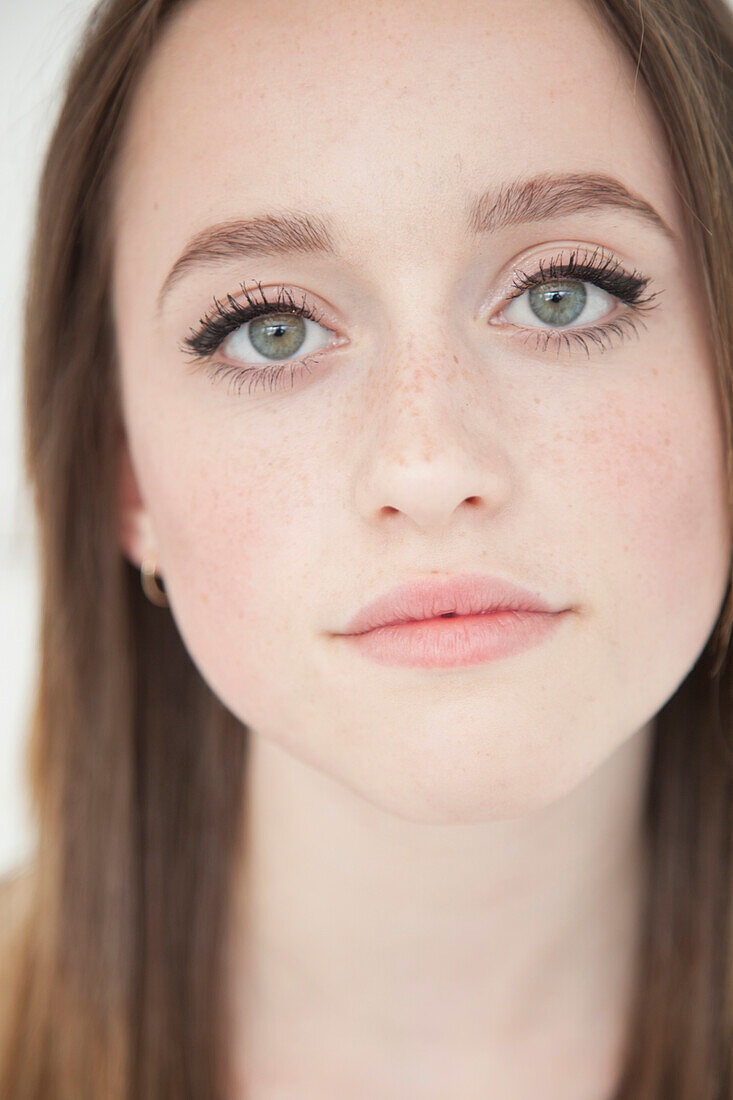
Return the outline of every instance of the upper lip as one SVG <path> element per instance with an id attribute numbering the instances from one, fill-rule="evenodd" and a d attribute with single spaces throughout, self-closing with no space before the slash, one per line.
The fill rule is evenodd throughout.
<path id="1" fill-rule="evenodd" d="M 462 616 L 502 610 L 521 610 L 550 613 L 555 613 L 563 608 L 555 608 L 530 590 L 495 576 L 474 573 L 440 579 L 436 578 L 408 581 L 390 590 L 367 604 L 349 621 L 340 634 L 360 634 L 382 626 L 434 618 L 451 611 Z"/>

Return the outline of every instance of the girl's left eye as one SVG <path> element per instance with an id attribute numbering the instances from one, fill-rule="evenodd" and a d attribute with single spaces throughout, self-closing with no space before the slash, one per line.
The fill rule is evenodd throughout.
<path id="1" fill-rule="evenodd" d="M 501 313 L 512 323 L 532 328 L 559 327 L 575 324 L 587 324 L 596 322 L 609 312 L 609 307 L 614 304 L 608 293 L 594 283 L 573 279 L 556 279 L 539 286 L 535 286 L 513 297 Z"/>
<path id="2" fill-rule="evenodd" d="M 562 255 L 551 259 L 546 266 L 540 261 L 539 270 L 529 274 L 520 271 L 514 278 L 514 292 L 499 316 L 509 321 L 523 341 L 534 340 L 534 347 L 541 345 L 544 352 L 551 345 L 559 352 L 562 347 L 581 346 L 589 357 L 589 344 L 603 350 L 627 332 L 637 334 L 642 313 L 654 308 L 658 292 L 646 292 L 651 280 L 637 271 L 629 272 L 601 247 L 589 254 L 583 249 L 572 249 L 565 260 Z M 626 308 L 612 320 L 606 319 L 610 309 L 619 305 Z"/>

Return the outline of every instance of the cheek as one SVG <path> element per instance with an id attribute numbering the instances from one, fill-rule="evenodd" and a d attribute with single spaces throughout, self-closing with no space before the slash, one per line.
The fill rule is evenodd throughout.
<path id="1" fill-rule="evenodd" d="M 722 561 L 721 549 L 725 544 L 726 494 L 723 459 L 712 421 L 704 418 L 692 421 L 683 408 L 676 408 L 667 421 L 642 418 L 635 424 L 629 417 L 610 416 L 606 431 L 609 456 L 606 493 L 616 498 L 619 531 L 629 552 L 628 565 L 636 564 L 645 580 L 656 576 L 659 593 L 670 603 L 678 602 L 681 591 L 689 590 L 709 572 L 703 566 Z"/>
<path id="2" fill-rule="evenodd" d="M 276 457 L 246 438 L 246 428 L 220 422 L 216 425 L 202 417 L 199 422 L 190 417 L 183 432 L 179 420 L 174 437 L 162 438 L 160 428 L 149 436 L 141 465 L 152 473 L 147 488 L 160 551 L 160 568 L 176 623 L 192 660 L 215 694 L 244 721 L 250 721 L 249 702 L 258 711 L 257 699 L 268 692 L 277 670 L 297 657 L 286 649 L 298 639 L 298 608 L 293 603 L 306 580 L 307 566 L 318 550 L 308 545 L 308 532 L 315 530 L 310 501 L 314 500 L 297 459 L 297 447 Z"/>
<path id="3" fill-rule="evenodd" d="M 593 474 L 584 485 L 589 537 L 595 553 L 596 595 L 620 644 L 642 661 L 647 658 L 671 676 L 670 692 L 695 661 L 716 621 L 727 582 L 731 548 L 723 431 L 714 393 L 691 368 L 689 374 L 660 373 L 630 403 L 628 394 L 609 401 L 583 421 L 579 459 Z"/>

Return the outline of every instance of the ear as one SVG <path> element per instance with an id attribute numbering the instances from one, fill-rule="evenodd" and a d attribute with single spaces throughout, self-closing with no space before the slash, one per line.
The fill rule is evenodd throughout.
<path id="1" fill-rule="evenodd" d="M 139 568 L 146 552 L 155 546 L 155 539 L 150 518 L 141 496 L 137 479 L 132 462 L 126 438 L 122 436 L 119 442 L 117 476 L 117 525 L 118 543 L 123 553 L 132 564 Z"/>

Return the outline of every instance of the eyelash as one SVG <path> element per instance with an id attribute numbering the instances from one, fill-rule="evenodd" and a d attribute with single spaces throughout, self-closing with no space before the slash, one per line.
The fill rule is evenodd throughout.
<path id="1" fill-rule="evenodd" d="M 582 346 L 590 358 L 588 340 L 605 351 L 604 341 L 614 334 L 623 338 L 624 328 L 638 335 L 637 322 L 641 321 L 640 314 L 654 307 L 658 293 L 645 294 L 650 279 L 635 271 L 628 273 L 615 258 L 599 247 L 590 255 L 574 249 L 565 263 L 555 256 L 544 267 L 541 259 L 537 270 L 530 274 L 518 270 L 513 281 L 513 292 L 508 296 L 505 306 L 531 289 L 558 279 L 591 282 L 627 305 L 629 311 L 616 320 L 587 328 L 562 332 L 538 328 L 533 333 L 536 348 L 544 338 L 544 351 L 553 340 L 559 353 L 562 346 L 570 348 L 571 342 Z M 291 389 L 296 374 L 307 373 L 326 349 L 320 349 L 312 356 L 271 367 L 260 365 L 245 367 L 229 364 L 210 364 L 211 357 L 217 352 L 228 335 L 256 317 L 272 313 L 291 313 L 321 323 L 324 314 L 307 303 L 305 293 L 299 306 L 285 287 L 278 287 L 276 297 L 268 299 L 258 282 L 259 301 L 242 285 L 247 305 L 227 294 L 228 307 L 214 297 L 214 309 L 199 321 L 199 325 L 180 345 L 182 351 L 198 363 L 202 362 L 214 368 L 210 372 L 213 378 L 232 377 L 239 395 L 246 379 L 250 378 L 256 385 L 269 383 L 271 392 L 281 387 L 280 379 L 283 372 L 289 373 Z M 523 335 L 527 330 L 525 326 L 516 326 L 521 329 L 523 342 L 531 338 Z"/>

